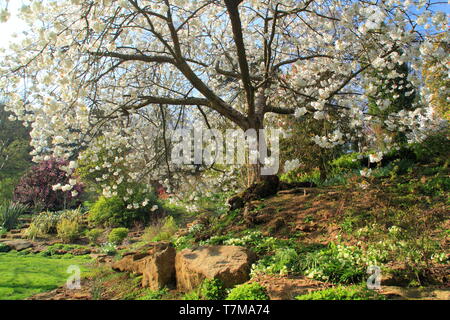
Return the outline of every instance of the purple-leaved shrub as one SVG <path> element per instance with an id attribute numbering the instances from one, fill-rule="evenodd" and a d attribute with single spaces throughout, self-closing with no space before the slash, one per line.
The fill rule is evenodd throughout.
<path id="1" fill-rule="evenodd" d="M 69 175 L 62 168 L 68 166 L 69 162 L 65 160 L 55 159 L 50 159 L 39 163 L 31 168 L 28 172 L 23 175 L 14 191 L 14 201 L 30 206 L 32 208 L 55 211 L 78 206 L 81 202 L 81 198 L 84 188 L 82 184 L 77 181 L 75 177 Z M 63 188 L 54 188 L 54 185 L 63 186 Z"/>

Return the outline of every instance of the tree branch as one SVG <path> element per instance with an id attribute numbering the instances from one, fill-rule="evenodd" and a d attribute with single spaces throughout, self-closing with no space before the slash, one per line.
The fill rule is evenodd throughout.
<path id="1" fill-rule="evenodd" d="M 243 1 L 237 0 L 225 0 L 225 2 L 232 27 L 233 32 L 233 36 L 236 47 L 241 74 L 248 105 L 248 116 L 251 117 L 255 114 L 254 89 L 251 83 L 251 79 L 249 69 L 243 37 L 242 26 L 239 14 L 238 5 Z"/>

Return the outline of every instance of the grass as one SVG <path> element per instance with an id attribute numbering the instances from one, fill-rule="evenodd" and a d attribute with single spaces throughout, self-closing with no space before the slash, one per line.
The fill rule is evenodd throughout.
<path id="1" fill-rule="evenodd" d="M 42 292 L 50 291 L 65 283 L 70 274 L 66 272 L 69 265 L 79 265 L 81 269 L 81 277 L 87 269 L 86 264 L 89 260 L 85 257 L 67 258 L 58 258 L 44 257 L 33 254 L 24 255 L 16 252 L 10 252 L 8 253 L 0 253 L 0 300 L 20 300 Z"/>

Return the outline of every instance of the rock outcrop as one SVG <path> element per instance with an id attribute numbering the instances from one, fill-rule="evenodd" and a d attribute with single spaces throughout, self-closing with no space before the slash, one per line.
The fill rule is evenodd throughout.
<path id="1" fill-rule="evenodd" d="M 175 261 L 175 265 L 177 282 L 177 289 L 186 292 L 196 288 L 205 279 L 220 279 L 223 283 L 225 287 L 229 288 L 237 284 L 243 283 L 249 280 L 249 276 L 251 265 L 254 260 L 254 255 L 245 248 L 237 246 L 205 246 L 192 249 L 185 249 L 177 253 Z"/>
<path id="2" fill-rule="evenodd" d="M 119 271 L 124 271 L 136 273 L 143 275 L 142 284 L 143 287 L 148 287 L 152 290 L 158 290 L 164 287 L 172 287 L 175 283 L 175 258 L 176 252 L 173 246 L 167 242 L 151 243 L 139 252 L 129 252 L 120 260 L 112 264 L 112 269 Z"/>
<path id="3" fill-rule="evenodd" d="M 33 243 L 29 241 L 23 240 L 10 240 L 6 241 L 1 242 L 12 250 L 20 251 L 33 247 Z"/>

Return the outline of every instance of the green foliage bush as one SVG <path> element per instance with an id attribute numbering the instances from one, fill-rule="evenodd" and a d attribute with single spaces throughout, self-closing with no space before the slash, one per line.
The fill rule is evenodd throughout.
<path id="1" fill-rule="evenodd" d="M 268 274 L 276 274 L 285 275 L 291 273 L 296 273 L 300 271 L 300 259 L 298 254 L 295 249 L 291 248 L 284 248 L 276 251 L 275 255 L 266 256 L 259 260 L 258 263 L 252 266 L 252 275 L 263 273 Z"/>
<path id="2" fill-rule="evenodd" d="M 67 252 L 78 249 L 82 249 L 85 248 L 84 246 L 75 244 L 67 244 L 57 243 L 47 247 L 47 248 L 39 253 L 39 255 L 47 257 L 57 257 L 61 256 L 62 258 L 72 256 L 71 254 Z"/>
<path id="3" fill-rule="evenodd" d="M 429 163 L 435 161 L 438 163 L 443 163 L 447 161 L 450 157 L 450 140 L 448 137 L 448 128 L 446 128 L 428 137 L 421 143 L 417 143 L 410 146 L 410 147 L 417 157 L 418 161 L 425 163 Z"/>
<path id="4" fill-rule="evenodd" d="M 224 288 L 223 283 L 220 279 L 205 279 L 202 283 L 200 287 L 200 295 L 203 299 L 208 300 L 222 300 L 226 297 L 226 292 Z"/>
<path id="5" fill-rule="evenodd" d="M 255 283 L 247 283 L 237 286 L 230 290 L 226 300 L 268 300 L 269 298 L 265 289 L 265 288 L 258 283 L 254 282 Z"/>
<path id="6" fill-rule="evenodd" d="M 110 242 L 102 244 L 100 249 L 102 253 L 106 254 L 110 256 L 114 256 L 117 252 L 117 248 L 115 244 Z"/>
<path id="7" fill-rule="evenodd" d="M 57 233 L 57 227 L 59 220 L 66 219 L 72 221 L 76 221 L 80 222 L 84 214 L 80 208 L 72 210 L 67 210 L 56 212 L 46 211 L 41 213 L 34 217 L 30 226 L 26 231 L 26 236 L 31 239 L 35 239 L 36 237 L 48 235 Z"/>
<path id="8" fill-rule="evenodd" d="M 166 295 L 170 292 L 169 291 L 167 288 L 162 288 L 164 289 L 148 291 L 142 296 L 137 298 L 136 300 L 160 300 Z"/>
<path id="9" fill-rule="evenodd" d="M 66 218 L 65 218 L 58 220 L 57 227 L 57 235 L 62 242 L 65 243 L 70 243 L 74 241 L 79 238 L 81 234 L 80 229 L 81 231 L 81 227 L 79 221 Z"/>
<path id="10" fill-rule="evenodd" d="M 353 283 L 361 281 L 366 274 L 367 265 L 372 264 L 376 265 L 377 263 L 370 263 L 365 256 L 363 250 L 355 246 L 349 246 L 331 243 L 328 248 L 308 253 L 302 261 L 302 268 L 304 272 L 308 277 L 323 281 L 335 283 Z"/>
<path id="11" fill-rule="evenodd" d="M 293 240 L 287 240 L 279 239 L 272 237 L 267 237 L 263 235 L 260 231 L 249 230 L 244 233 L 241 237 L 232 237 L 228 236 L 222 237 L 223 236 L 212 237 L 208 240 L 201 244 L 217 244 L 232 245 L 243 246 L 249 248 L 254 252 L 261 255 L 273 252 L 276 250 L 289 247 L 295 247 L 296 245 Z"/>
<path id="12" fill-rule="evenodd" d="M 125 203 L 118 197 L 114 197 L 108 198 L 104 197 L 100 197 L 91 207 L 89 213 L 88 220 L 96 225 L 115 226 L 121 225 L 127 223 L 126 208 Z"/>
<path id="13" fill-rule="evenodd" d="M 128 236 L 129 230 L 130 229 L 125 228 L 121 227 L 123 228 L 118 228 L 112 229 L 108 236 L 109 243 L 110 242 L 116 244 L 121 244 L 126 237 Z"/>
<path id="14" fill-rule="evenodd" d="M 331 161 L 331 166 L 334 170 L 345 171 L 357 169 L 361 168 L 360 153 L 350 153 L 341 156 L 335 160 Z"/>
<path id="15" fill-rule="evenodd" d="M 172 216 L 169 216 L 159 220 L 146 228 L 143 237 L 144 240 L 149 241 L 157 241 L 170 240 L 177 231 L 178 227 L 175 220 Z"/>
<path id="16" fill-rule="evenodd" d="M 384 296 L 373 290 L 368 289 L 362 286 L 351 286 L 347 287 L 341 286 L 331 288 L 317 291 L 296 297 L 297 300 L 386 300 L 385 296 Z"/>
<path id="17" fill-rule="evenodd" d="M 147 204 L 136 209 L 130 209 L 125 201 L 117 195 L 109 198 L 102 196 L 90 208 L 88 220 L 97 226 L 114 227 L 131 227 L 133 223 L 139 221 L 144 223 L 148 221 L 152 213 L 151 213 L 150 208 L 157 203 L 156 196 L 152 193 L 141 193 L 135 192 L 129 200 L 130 203 L 134 203 L 141 204 L 147 200 Z"/>
<path id="18" fill-rule="evenodd" d="M 27 208 L 28 207 L 23 205 L 15 203 L 10 202 L 0 205 L 0 227 L 1 227 L 7 230 L 11 230 L 12 229 L 17 225 L 19 216 L 26 212 Z"/>
<path id="19" fill-rule="evenodd" d="M 198 290 L 193 290 L 189 292 L 188 292 L 183 295 L 182 300 L 201 300 L 201 298 L 199 294 Z"/>
<path id="20" fill-rule="evenodd" d="M 186 248 L 190 248 L 195 245 L 195 239 L 191 236 L 179 236 L 181 237 L 177 237 L 174 241 L 174 244 L 175 248 L 179 251 L 184 249 Z"/>
<path id="21" fill-rule="evenodd" d="M 86 236 L 91 244 L 96 244 L 103 233 L 103 230 L 101 229 L 96 228 L 86 231 Z"/>

